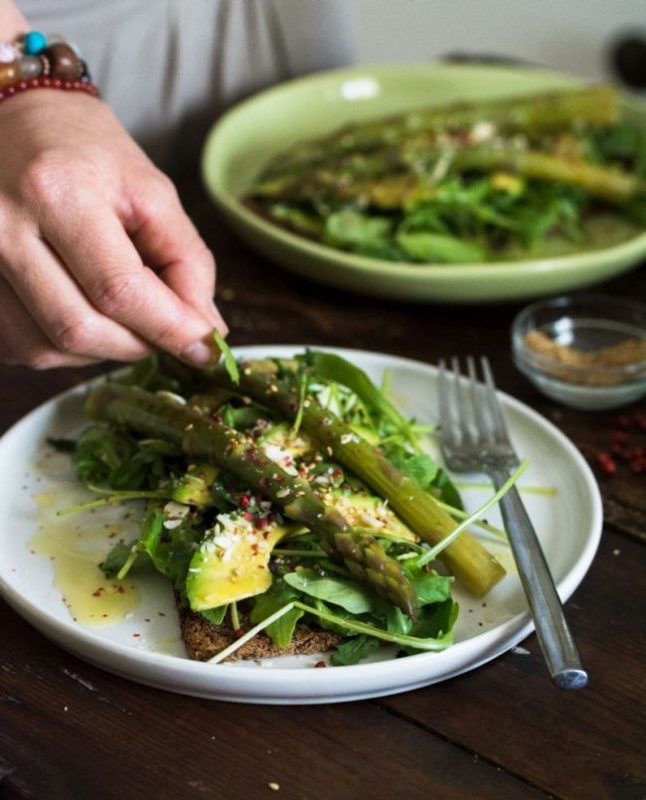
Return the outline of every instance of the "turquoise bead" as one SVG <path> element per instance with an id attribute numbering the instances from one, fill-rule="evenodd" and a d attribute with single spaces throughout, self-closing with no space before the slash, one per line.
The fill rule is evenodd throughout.
<path id="1" fill-rule="evenodd" d="M 47 40 L 44 34 L 37 31 L 32 31 L 25 35 L 23 43 L 24 53 L 30 55 L 36 55 L 42 52 L 47 45 Z"/>

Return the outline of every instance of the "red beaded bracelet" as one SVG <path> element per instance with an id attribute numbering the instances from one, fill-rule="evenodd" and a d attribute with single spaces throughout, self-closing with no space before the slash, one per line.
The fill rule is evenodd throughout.
<path id="1" fill-rule="evenodd" d="M 48 88 L 65 90 L 82 91 L 94 97 L 101 97 L 98 88 L 93 84 L 88 81 L 78 80 L 71 81 L 52 78 L 34 78 L 24 81 L 20 81 L 0 89 L 0 102 L 30 89 L 41 88 Z"/>
<path id="2" fill-rule="evenodd" d="M 74 47 L 63 41 L 58 37 L 48 37 L 37 31 L 31 31 L 19 37 L 12 42 L 0 42 L 0 102 L 30 89 L 45 88 L 79 91 L 98 97 L 100 92 L 91 81 L 87 66 Z"/>

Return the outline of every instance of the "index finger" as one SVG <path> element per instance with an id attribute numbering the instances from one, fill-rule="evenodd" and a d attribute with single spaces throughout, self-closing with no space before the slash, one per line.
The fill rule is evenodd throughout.
<path id="1" fill-rule="evenodd" d="M 121 323 L 155 347 L 166 351 L 196 366 L 206 366 L 214 356 L 210 344 L 213 329 L 219 323 L 215 312 L 208 317 L 206 310 L 201 312 L 183 300 L 150 269 L 144 265 L 133 243 L 110 207 L 104 206 L 92 210 L 62 215 L 52 224 L 43 223 L 44 233 L 91 302 L 102 314 Z"/>
<path id="2" fill-rule="evenodd" d="M 138 251 L 147 265 L 155 270 L 165 283 L 182 299 L 202 312 L 208 317 L 215 312 L 217 319 L 216 326 L 225 334 L 226 326 L 213 302 L 215 293 L 216 267 L 213 256 L 183 208 L 174 186 L 171 181 L 159 173 L 154 180 L 140 181 L 135 185 L 127 187 L 131 200 L 128 216 L 124 221 L 126 229 Z"/>

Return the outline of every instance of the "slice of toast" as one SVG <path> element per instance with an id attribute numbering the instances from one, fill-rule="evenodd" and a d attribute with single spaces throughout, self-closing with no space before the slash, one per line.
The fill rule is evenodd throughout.
<path id="1" fill-rule="evenodd" d="M 345 640 L 343 636 L 329 631 L 313 630 L 303 627 L 297 627 L 290 645 L 284 648 L 277 648 L 263 631 L 244 644 L 224 661 L 260 659 L 284 655 L 308 655 L 327 652 Z M 194 660 L 206 661 L 214 656 L 222 649 L 235 641 L 237 637 L 228 620 L 219 625 L 212 624 L 201 615 L 185 608 L 180 608 L 180 627 L 189 657 Z"/>

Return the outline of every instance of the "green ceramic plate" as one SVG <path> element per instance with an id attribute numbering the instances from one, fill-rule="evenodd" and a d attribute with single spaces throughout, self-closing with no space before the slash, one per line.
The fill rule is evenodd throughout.
<path id="1" fill-rule="evenodd" d="M 240 200 L 269 159 L 298 140 L 326 135 L 345 123 L 388 115 L 417 107 L 543 91 L 576 85 L 578 81 L 568 76 L 530 69 L 467 65 L 362 67 L 321 73 L 278 86 L 245 101 L 224 115 L 209 133 L 203 155 L 203 177 L 213 199 L 233 227 L 249 246 L 283 267 L 318 282 L 359 293 L 419 301 L 474 303 L 531 298 L 587 286 L 623 272 L 646 257 L 646 233 L 634 234 L 611 229 L 601 234 L 594 246 L 582 252 L 530 260 L 461 265 L 416 265 L 390 262 L 349 254 L 304 239 L 271 224 L 245 208 Z M 628 112 L 646 128 L 646 106 L 630 102 Z"/>

